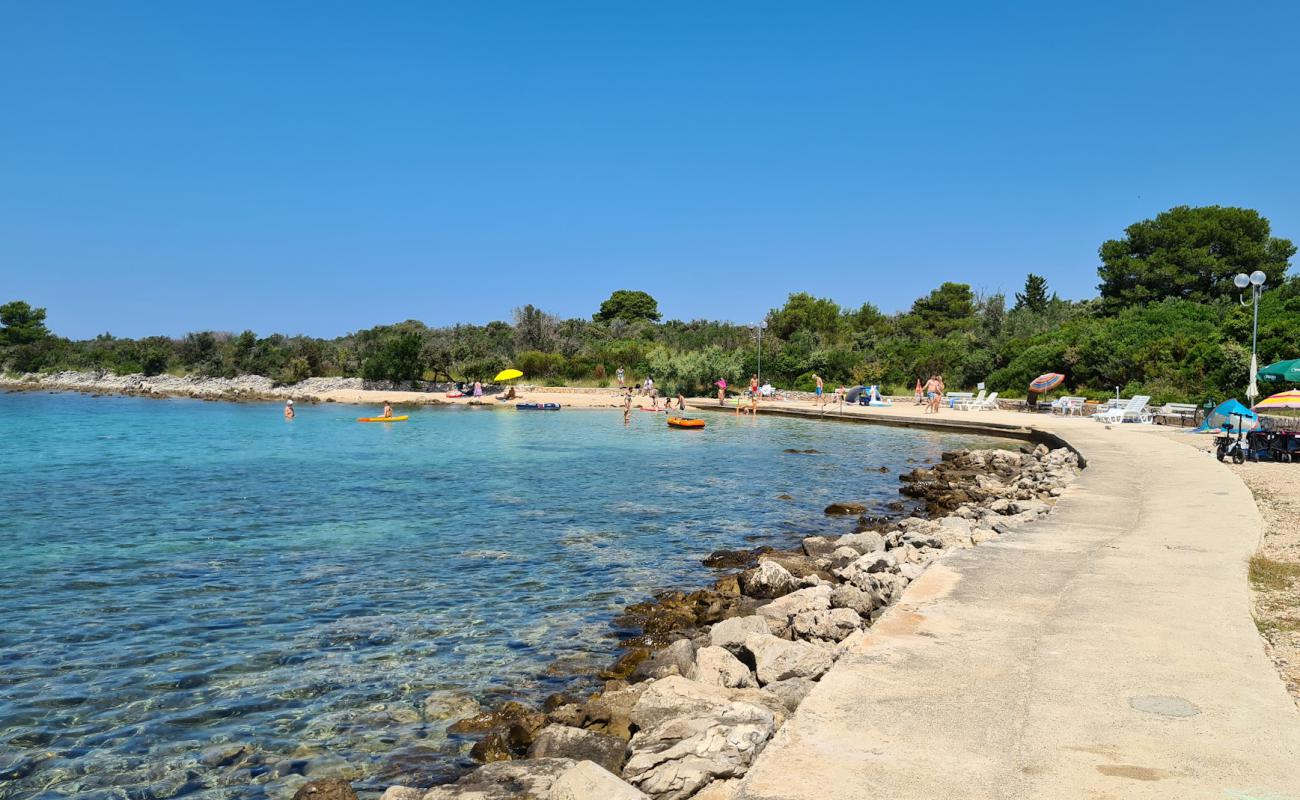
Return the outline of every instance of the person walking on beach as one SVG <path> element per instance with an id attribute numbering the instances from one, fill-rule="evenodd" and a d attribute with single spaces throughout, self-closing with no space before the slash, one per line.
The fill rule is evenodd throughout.
<path id="1" fill-rule="evenodd" d="M 940 405 L 946 392 L 946 385 L 941 374 L 937 376 L 938 383 L 936 393 L 936 398 L 934 402 L 935 414 L 939 413 Z"/>
<path id="2" fill-rule="evenodd" d="M 815 383 L 815 392 L 816 402 L 819 404 L 823 404 L 823 397 L 824 383 L 822 378 L 818 374 L 814 373 L 813 376 Z"/>
<path id="3" fill-rule="evenodd" d="M 938 413 L 937 403 L 938 393 L 937 394 L 938 381 L 937 376 L 931 375 L 927 381 L 924 388 L 926 403 L 926 413 Z"/>
<path id="4" fill-rule="evenodd" d="M 915 390 L 915 405 L 921 405 L 924 403 L 923 397 L 924 391 L 921 379 L 918 377 L 916 381 Z"/>
<path id="5" fill-rule="evenodd" d="M 481 381 L 477 380 L 473 383 L 472 396 L 478 398 L 483 397 L 483 387 Z"/>
<path id="6" fill-rule="evenodd" d="M 725 407 L 726 397 L 727 382 L 724 378 L 720 378 L 715 384 L 718 388 L 718 401 L 720 407 Z"/>
<path id="7" fill-rule="evenodd" d="M 283 412 L 285 419 L 293 419 L 296 415 L 293 405 L 293 399 L 288 399 L 284 408 L 284 412 Z"/>
<path id="8" fill-rule="evenodd" d="M 625 372 L 624 367 L 620 365 L 616 371 L 616 377 L 620 390 L 624 388 L 625 382 Z"/>

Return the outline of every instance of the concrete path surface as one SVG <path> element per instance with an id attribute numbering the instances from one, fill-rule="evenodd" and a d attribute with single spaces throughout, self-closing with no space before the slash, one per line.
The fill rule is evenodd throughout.
<path id="1" fill-rule="evenodd" d="M 1265 653 L 1250 614 L 1246 567 L 1261 538 L 1261 523 L 1249 490 L 1223 466 L 1185 445 L 1127 427 L 1006 412 L 967 413 L 944 411 L 944 419 L 1035 426 L 1061 435 L 1087 458 L 1089 466 L 1046 520 L 941 561 L 917 580 L 859 648 L 838 662 L 766 749 L 743 781 L 741 796 L 749 800 L 957 798 L 1231 798 L 1242 800 L 1300 799 L 1300 714 Z M 911 406 L 855 412 L 898 418 L 916 414 Z"/>

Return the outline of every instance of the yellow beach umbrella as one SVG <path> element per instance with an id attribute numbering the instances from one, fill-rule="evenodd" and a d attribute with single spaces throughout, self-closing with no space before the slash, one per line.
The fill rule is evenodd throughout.
<path id="1" fill-rule="evenodd" d="M 1262 410 L 1273 409 L 1300 409 L 1300 391 L 1294 390 L 1275 394 L 1260 401 L 1253 407 L 1256 409 Z"/>
<path id="2" fill-rule="evenodd" d="M 522 371 L 513 368 L 504 370 L 498 373 L 493 380 L 494 383 L 517 379 L 523 376 Z"/>

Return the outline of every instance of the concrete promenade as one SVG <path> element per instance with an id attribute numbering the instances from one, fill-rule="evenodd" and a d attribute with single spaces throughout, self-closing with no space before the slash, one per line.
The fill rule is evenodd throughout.
<path id="1" fill-rule="evenodd" d="M 760 757 L 741 785 L 746 800 L 1021 798 L 1235 798 L 1239 800 L 1300 799 L 1300 714 L 1265 653 L 1250 614 L 1246 567 L 1261 538 L 1261 523 L 1250 492 L 1227 468 L 1181 443 L 1127 426 L 1010 412 L 961 412 L 944 409 L 938 421 L 1034 428 L 1061 436 L 1085 455 L 1089 466 L 1045 520 L 944 560 L 915 581 L 859 648 L 836 664 Z M 901 423 L 934 420 L 907 406 L 846 411 Z M 762 409 L 806 413 L 810 404 L 773 402 Z"/>

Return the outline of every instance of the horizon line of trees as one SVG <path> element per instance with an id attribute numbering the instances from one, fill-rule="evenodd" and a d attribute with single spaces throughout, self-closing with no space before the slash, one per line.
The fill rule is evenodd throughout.
<path id="1" fill-rule="evenodd" d="M 951 387 L 982 383 L 1004 395 L 1023 395 L 1030 380 L 1044 372 L 1064 372 L 1069 393 L 1103 396 L 1114 392 L 1150 394 L 1159 401 L 1201 401 L 1240 394 L 1248 377 L 1252 310 L 1241 305 L 1231 279 L 1239 272 L 1264 271 L 1268 284 L 1260 302 L 1259 363 L 1300 356 L 1300 277 L 1287 275 L 1296 245 L 1271 235 L 1269 221 L 1250 208 L 1180 206 L 1127 227 L 1124 237 L 1100 245 L 1099 297 L 1076 302 L 1058 298 L 1041 275 L 1030 273 L 1010 303 L 1002 293 L 980 294 L 964 283 L 945 282 L 897 314 L 885 314 L 868 301 L 852 307 L 798 291 L 767 314 L 762 346 L 763 375 L 779 386 L 810 390 L 815 372 L 831 384 L 879 384 L 892 392 L 907 392 L 917 378 L 942 373 Z M 10 372 L 89 370 L 155 375 L 168 372 L 216 377 L 256 374 L 289 384 L 311 377 L 342 376 L 399 382 L 484 380 L 512 365 L 537 382 L 605 385 L 620 365 L 637 378 L 648 375 L 667 391 L 705 392 L 719 378 L 740 382 L 758 370 L 758 344 L 752 327 L 717 321 L 663 320 L 655 299 L 643 291 L 618 290 L 588 319 L 560 319 L 528 304 L 514 310 L 512 321 L 431 328 L 415 320 L 365 329 L 332 339 L 203 331 L 180 337 L 117 338 L 107 334 L 79 342 L 56 336 L 45 327 L 45 311 L 17 300 L 0 306 L 0 368 Z"/>

